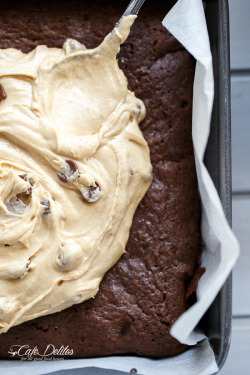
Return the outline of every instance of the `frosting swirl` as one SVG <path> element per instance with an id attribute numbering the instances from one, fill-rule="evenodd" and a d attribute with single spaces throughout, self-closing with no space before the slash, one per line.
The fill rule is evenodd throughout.
<path id="1" fill-rule="evenodd" d="M 135 17 L 130 16 L 123 19 L 119 26 L 105 38 L 101 45 L 89 51 L 75 40 L 67 40 L 62 49 L 39 46 L 27 55 L 16 49 L 0 50 L 0 80 L 6 94 L 0 104 L 0 321 L 0 332 L 5 332 L 12 326 L 39 316 L 56 312 L 92 297 L 97 293 L 100 281 L 107 270 L 113 266 L 124 252 L 134 212 L 151 183 L 151 167 L 148 147 L 137 124 L 145 117 L 145 105 L 128 90 L 126 78 L 118 66 L 116 58 L 121 43 L 125 41 Z"/>

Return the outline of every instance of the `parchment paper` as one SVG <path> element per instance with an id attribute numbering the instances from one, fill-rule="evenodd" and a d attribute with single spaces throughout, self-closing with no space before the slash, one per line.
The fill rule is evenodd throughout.
<path id="1" fill-rule="evenodd" d="M 196 165 L 199 187 L 202 204 L 202 235 L 205 246 L 202 258 L 202 265 L 206 267 L 206 271 L 200 280 L 197 292 L 197 303 L 181 316 L 172 328 L 171 334 L 180 341 L 192 345 L 197 344 L 186 352 L 173 358 L 154 360 L 129 356 L 74 360 L 33 362 L 9 361 L 0 361 L 0 371 L 2 375 L 10 375 L 18 373 L 29 375 L 43 374 L 65 369 L 85 368 L 81 374 L 95 374 L 95 369 L 89 367 L 118 370 L 128 373 L 132 368 L 136 368 L 138 374 L 151 375 L 210 375 L 217 371 L 217 367 L 212 350 L 209 345 L 207 340 L 202 332 L 194 332 L 195 327 L 215 297 L 228 276 L 239 254 L 239 246 L 226 220 L 218 195 L 210 177 L 203 163 L 203 158 L 208 138 L 214 91 L 212 65 L 212 60 L 202 0 L 179 0 L 165 18 L 163 24 L 197 60 L 194 85 L 193 104 L 193 139 Z M 109 373 L 103 370 L 102 375 Z"/>

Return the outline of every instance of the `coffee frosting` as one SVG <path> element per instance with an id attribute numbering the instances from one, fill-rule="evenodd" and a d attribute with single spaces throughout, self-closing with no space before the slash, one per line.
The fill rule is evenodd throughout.
<path id="1" fill-rule="evenodd" d="M 107 36 L 99 47 L 88 50 L 75 40 L 67 40 L 62 49 L 39 46 L 27 55 L 16 49 L 0 50 L 0 81 L 7 97 L 3 97 L 0 106 L 0 323 L 0 333 L 5 332 L 12 326 L 40 316 L 53 313 L 90 298 L 97 293 L 100 282 L 106 271 L 112 267 L 124 252 L 135 209 L 149 187 L 152 179 L 149 149 L 137 125 L 145 116 L 145 105 L 128 90 L 126 78 L 118 66 L 116 56 L 122 43 L 126 40 L 135 17 L 130 16 L 123 19 L 117 28 Z"/>

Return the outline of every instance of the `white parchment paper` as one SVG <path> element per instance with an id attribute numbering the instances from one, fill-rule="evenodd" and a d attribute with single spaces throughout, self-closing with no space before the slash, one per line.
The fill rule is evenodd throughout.
<path id="1" fill-rule="evenodd" d="M 44 374 L 60 370 L 81 368 L 81 374 L 93 375 L 100 372 L 94 368 L 102 368 L 102 375 L 110 373 L 103 369 L 118 370 L 128 374 L 132 368 L 136 368 L 138 374 L 149 375 L 211 375 L 217 371 L 217 367 L 212 350 L 209 345 L 208 341 L 202 333 L 193 330 L 215 297 L 231 271 L 239 254 L 239 246 L 225 218 L 219 198 L 215 188 L 203 162 L 203 158 L 208 138 L 212 108 L 214 91 L 212 65 L 212 60 L 202 0 L 179 0 L 165 18 L 163 24 L 197 60 L 194 85 L 193 104 L 193 139 L 196 165 L 199 187 L 202 204 L 202 235 L 205 246 L 202 258 L 202 264 L 207 270 L 200 280 L 197 292 L 197 303 L 181 316 L 172 328 L 171 332 L 179 341 L 192 345 L 197 344 L 186 352 L 173 358 L 155 360 L 130 356 L 119 356 L 100 358 L 57 361 L 29 362 L 4 360 L 0 362 L 0 375 L 14 375 L 18 373 L 29 375 Z"/>
<path id="2" fill-rule="evenodd" d="M 239 255 L 239 245 L 228 224 L 223 211 L 220 200 L 212 181 L 203 162 L 203 158 L 209 134 L 214 92 L 212 60 L 202 0 L 179 0 L 163 21 L 164 26 L 174 35 L 197 60 L 194 83 L 192 127 L 196 167 L 200 194 L 202 203 L 202 237 L 205 245 L 202 254 L 202 264 L 207 270 L 200 280 L 197 292 L 197 303 L 181 316 L 171 329 L 171 334 L 180 341 L 192 345 L 205 336 L 193 331 L 198 322 L 214 299 L 230 273 Z"/>

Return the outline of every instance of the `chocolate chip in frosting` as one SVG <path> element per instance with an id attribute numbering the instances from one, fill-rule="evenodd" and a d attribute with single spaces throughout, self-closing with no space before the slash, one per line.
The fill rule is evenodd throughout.
<path id="1" fill-rule="evenodd" d="M 21 215 L 25 213 L 26 207 L 30 204 L 32 197 L 32 187 L 34 184 L 33 178 L 29 178 L 29 181 L 28 178 L 28 177 L 26 173 L 23 174 L 18 176 L 26 182 L 27 182 L 28 180 L 31 187 L 29 188 L 24 192 L 17 194 L 16 197 L 12 197 L 6 204 L 6 206 L 9 212 L 17 215 Z"/>
<path id="2" fill-rule="evenodd" d="M 68 183 L 69 181 L 68 182 L 67 178 L 65 174 L 61 172 L 57 172 L 57 175 L 60 181 L 62 181 L 64 183 Z"/>
<path id="3" fill-rule="evenodd" d="M 6 279 L 23 279 L 28 273 L 31 269 L 31 260 L 29 259 L 24 262 L 19 263 L 19 261 L 17 264 L 7 267 L 3 273 L 2 272 L 2 277 L 4 277 Z"/>
<path id="4" fill-rule="evenodd" d="M 10 199 L 8 203 L 6 203 L 6 207 L 10 213 L 12 213 L 18 215 L 23 215 L 26 209 L 26 205 L 21 199 L 17 197 L 14 197 Z"/>
<path id="5" fill-rule="evenodd" d="M 66 160 L 65 162 L 65 166 L 61 172 L 57 172 L 57 175 L 61 182 L 66 183 L 73 182 L 77 180 L 79 176 L 78 171 L 78 167 L 76 163 L 72 160 Z"/>
<path id="6" fill-rule="evenodd" d="M 30 270 L 31 261 L 29 258 L 25 263 L 24 269 L 20 268 L 19 273 L 17 269 L 16 271 L 16 277 L 22 279 L 27 275 Z M 14 274 L 13 277 L 14 279 Z"/>
<path id="7" fill-rule="evenodd" d="M 5 99 L 6 99 L 7 96 L 4 88 L 2 84 L 0 82 L 0 102 Z"/>
<path id="8" fill-rule="evenodd" d="M 25 181 L 27 181 L 27 174 L 21 174 L 23 175 L 18 175 L 19 177 Z"/>
<path id="9" fill-rule="evenodd" d="M 41 200 L 40 203 L 41 205 L 45 206 L 45 208 L 43 212 L 43 215 L 49 215 L 51 213 L 50 208 L 50 202 L 47 200 Z"/>
<path id="10" fill-rule="evenodd" d="M 58 253 L 56 257 L 56 263 L 60 270 L 65 272 L 68 271 L 75 269 L 81 263 L 82 259 L 82 250 L 80 245 L 73 240 L 69 239 L 61 242 Z"/>
<path id="11" fill-rule="evenodd" d="M 140 103 L 137 103 L 135 109 L 134 107 L 132 114 L 133 112 L 133 115 L 137 116 L 135 117 L 139 119 L 141 116 L 142 111 L 142 107 Z"/>
<path id="12" fill-rule="evenodd" d="M 77 171 L 78 171 L 78 167 L 76 163 L 72 160 L 66 160 L 66 164 L 67 163 L 69 167 L 71 172 L 74 173 Z"/>
<path id="13" fill-rule="evenodd" d="M 29 178 L 29 182 L 32 187 L 34 186 L 34 180 L 31 178 Z"/>
<path id="14" fill-rule="evenodd" d="M 102 193 L 99 185 L 96 182 L 95 186 L 81 186 L 80 189 L 81 194 L 85 201 L 92 203 L 95 202 L 101 198 Z"/>
<path id="15" fill-rule="evenodd" d="M 34 186 L 34 180 L 32 178 L 28 178 L 30 179 L 28 180 L 27 174 L 23 174 L 21 175 L 17 175 L 25 181 L 27 181 L 25 182 L 29 181 L 29 183 L 31 187 L 25 192 L 22 194 L 32 194 L 32 188 L 30 188 Z"/>

